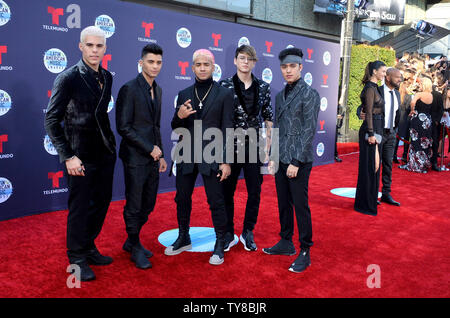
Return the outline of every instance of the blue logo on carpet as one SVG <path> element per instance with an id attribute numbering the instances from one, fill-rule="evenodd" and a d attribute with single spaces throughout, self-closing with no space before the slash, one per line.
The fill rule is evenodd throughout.
<path id="1" fill-rule="evenodd" d="M 216 235 L 214 229 L 209 227 L 191 227 L 189 232 L 192 244 L 192 249 L 188 252 L 213 252 L 216 239 Z M 178 236 L 178 229 L 174 229 L 163 232 L 159 235 L 158 240 L 163 246 L 167 247 L 174 243 Z M 235 241 L 239 240 L 238 239 L 237 235 L 235 235 Z"/>
<path id="2" fill-rule="evenodd" d="M 335 188 L 336 189 L 332 189 L 330 192 L 335 195 L 348 198 L 353 198 L 354 200 L 356 193 L 356 188 Z M 378 198 L 380 198 L 382 194 L 379 191 L 378 194 Z"/>

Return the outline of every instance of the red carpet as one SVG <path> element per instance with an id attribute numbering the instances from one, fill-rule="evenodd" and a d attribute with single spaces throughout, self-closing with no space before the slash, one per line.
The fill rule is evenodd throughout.
<path id="1" fill-rule="evenodd" d="M 176 227 L 174 193 L 159 194 L 156 207 L 143 231 L 142 240 L 154 253 L 152 270 L 137 270 L 121 247 L 126 237 L 122 217 L 123 201 L 113 202 L 97 244 L 101 252 L 114 258 L 114 263 L 105 267 L 93 266 L 98 280 L 82 283 L 80 290 L 67 288 L 65 241 L 66 210 L 0 222 L 0 297 L 178 297 L 187 298 L 210 297 L 280 297 L 284 298 L 321 297 L 450 297 L 449 273 L 450 269 L 449 249 L 450 219 L 448 204 L 450 172 L 430 172 L 425 175 L 412 173 L 394 168 L 392 194 L 402 205 L 396 208 L 382 203 L 377 217 L 363 215 L 353 211 L 353 200 L 334 196 L 329 190 L 338 187 L 352 187 L 356 186 L 358 154 L 342 155 L 343 162 L 313 168 L 310 180 L 310 200 L 315 244 L 311 251 L 312 265 L 302 274 L 291 273 L 287 269 L 296 256 L 268 256 L 260 250 L 277 242 L 279 227 L 276 196 L 273 177 L 267 175 L 263 184 L 261 210 L 255 233 L 258 252 L 246 252 L 241 243 L 226 253 L 224 265 L 214 266 L 208 264 L 210 253 L 185 253 L 171 257 L 163 255 L 164 248 L 157 240 L 159 233 Z M 196 188 L 194 195 L 192 226 L 212 226 L 203 188 Z M 244 183 L 240 180 L 236 198 L 236 214 L 237 234 L 239 234 L 246 197 Z M 371 273 L 366 270 L 370 264 L 379 265 L 381 272 L 381 288 L 368 288 L 366 282 Z M 297 234 L 294 238 L 297 245 Z"/>

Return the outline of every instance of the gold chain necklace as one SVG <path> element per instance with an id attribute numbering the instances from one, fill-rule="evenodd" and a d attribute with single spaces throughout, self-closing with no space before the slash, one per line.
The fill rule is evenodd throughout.
<path id="1" fill-rule="evenodd" d="M 214 84 L 211 84 L 208 90 L 202 99 L 200 99 L 197 92 L 197 88 L 195 86 L 195 92 L 196 96 L 200 103 L 199 104 L 200 111 L 202 109 L 203 105 L 203 101 L 205 100 L 209 93 L 213 85 Z"/>

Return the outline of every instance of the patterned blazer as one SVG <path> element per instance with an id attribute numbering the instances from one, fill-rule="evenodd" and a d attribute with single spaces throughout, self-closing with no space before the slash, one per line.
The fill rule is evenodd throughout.
<path id="1" fill-rule="evenodd" d="M 234 88 L 239 85 L 238 78 L 236 74 L 232 77 L 230 77 L 219 82 L 220 85 L 227 88 L 233 89 L 234 99 L 234 128 L 238 128 L 247 129 L 251 127 L 260 129 L 262 121 L 273 121 L 273 113 L 271 101 L 270 85 L 252 75 L 253 79 L 257 84 L 257 90 L 256 95 L 257 97 L 255 111 L 249 115 L 240 100 L 238 93 Z"/>
<path id="2" fill-rule="evenodd" d="M 279 129 L 279 161 L 285 164 L 293 164 L 298 166 L 298 163 L 308 163 L 313 161 L 313 140 L 316 130 L 318 115 L 320 107 L 320 97 L 317 91 L 311 87 L 301 78 L 285 100 L 285 88 L 276 95 L 276 118 L 274 127 Z"/>

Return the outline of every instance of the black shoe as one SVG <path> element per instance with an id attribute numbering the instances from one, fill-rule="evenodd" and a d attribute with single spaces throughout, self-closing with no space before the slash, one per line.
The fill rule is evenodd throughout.
<path id="1" fill-rule="evenodd" d="M 299 255 L 296 259 L 291 265 L 289 269 L 289 271 L 297 273 L 300 273 L 304 271 L 307 267 L 311 265 L 310 254 L 310 249 L 308 248 L 302 248 Z"/>
<path id="2" fill-rule="evenodd" d="M 179 236 L 173 244 L 165 249 L 164 254 L 165 252 L 165 255 L 171 256 L 179 254 L 183 252 L 192 248 L 190 237 L 188 232 L 180 232 Z"/>
<path id="3" fill-rule="evenodd" d="M 223 264 L 224 260 L 224 249 L 225 241 L 222 237 L 222 239 L 217 238 L 215 244 L 213 253 L 209 260 L 209 263 L 212 265 L 219 265 Z"/>
<path id="4" fill-rule="evenodd" d="M 396 201 L 392 198 L 390 194 L 383 194 L 381 197 L 381 201 L 392 205 L 399 206 L 400 206 L 400 203 Z"/>
<path id="5" fill-rule="evenodd" d="M 296 251 L 292 241 L 290 240 L 281 239 L 277 244 L 270 248 L 263 248 L 263 252 L 270 255 L 284 255 L 291 256 L 296 254 Z"/>
<path id="6" fill-rule="evenodd" d="M 238 241 L 235 237 L 234 233 L 228 232 L 225 235 L 224 251 L 227 252 L 229 251 L 231 247 L 235 246 L 238 242 Z"/>
<path id="7" fill-rule="evenodd" d="M 80 271 L 80 275 L 79 279 L 84 282 L 86 281 L 90 281 L 96 279 L 95 273 L 93 271 L 89 266 L 86 260 L 78 260 L 70 263 L 72 264 L 70 265 L 75 265 L 79 266 Z M 75 273 L 77 272 L 76 270 Z"/>
<path id="8" fill-rule="evenodd" d="M 378 199 L 377 201 L 377 205 L 381 205 L 381 203 Z"/>
<path id="9" fill-rule="evenodd" d="M 335 156 L 335 161 L 339 163 L 342 162 L 342 159 L 337 156 Z"/>
<path id="10" fill-rule="evenodd" d="M 86 256 L 87 263 L 90 265 L 108 265 L 112 263 L 113 262 L 113 258 L 106 256 L 101 255 L 99 251 L 95 248 L 90 250 L 89 250 L 87 255 Z"/>
<path id="11" fill-rule="evenodd" d="M 398 168 L 405 170 L 407 169 L 407 164 L 403 164 L 405 165 L 399 165 Z"/>
<path id="12" fill-rule="evenodd" d="M 441 171 L 438 167 L 437 164 L 432 164 L 432 170 L 440 172 Z"/>
<path id="13" fill-rule="evenodd" d="M 245 250 L 250 251 L 256 251 L 257 249 L 257 247 L 254 241 L 254 239 L 253 232 L 249 230 L 246 230 L 241 234 L 240 239 L 240 240 L 244 246 Z"/>
<path id="14" fill-rule="evenodd" d="M 127 252 L 131 253 L 132 249 L 132 245 L 128 238 L 127 239 L 123 245 L 122 249 Z M 153 256 L 153 253 L 149 250 L 143 247 L 141 243 L 139 243 L 139 245 L 143 251 L 146 257 L 149 258 Z"/>
<path id="15" fill-rule="evenodd" d="M 147 269 L 152 267 L 151 263 L 146 256 L 143 249 L 138 245 L 137 246 L 133 246 L 131 250 L 131 261 L 135 263 L 136 267 L 140 269 Z"/>
<path id="16" fill-rule="evenodd" d="M 401 162 L 397 159 L 399 158 L 395 158 L 394 157 L 393 162 L 398 164 Z"/>

